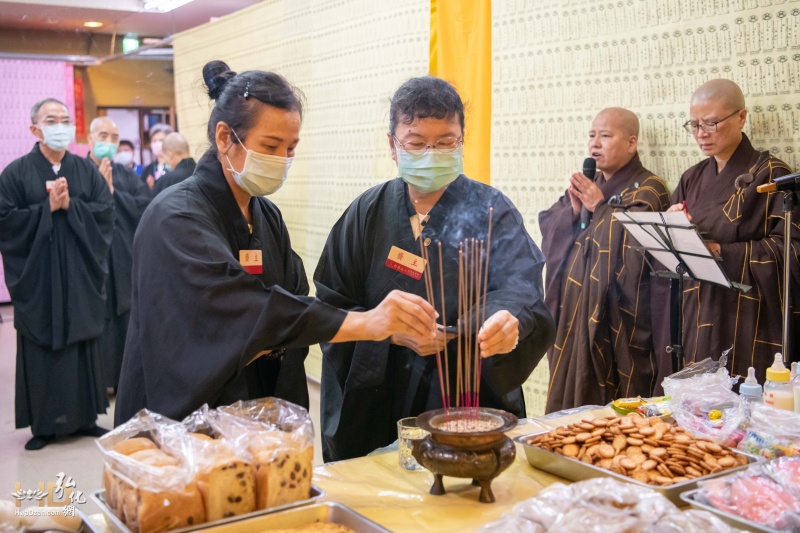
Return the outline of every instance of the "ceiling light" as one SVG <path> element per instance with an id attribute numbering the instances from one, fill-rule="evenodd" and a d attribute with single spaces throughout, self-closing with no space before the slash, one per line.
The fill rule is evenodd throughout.
<path id="1" fill-rule="evenodd" d="M 98 21 L 88 21 L 84 23 L 84 26 L 88 28 L 99 28 L 103 26 L 103 23 Z"/>
<path id="2" fill-rule="evenodd" d="M 189 3 L 194 0 L 143 0 L 145 10 L 150 11 L 168 12 Z"/>

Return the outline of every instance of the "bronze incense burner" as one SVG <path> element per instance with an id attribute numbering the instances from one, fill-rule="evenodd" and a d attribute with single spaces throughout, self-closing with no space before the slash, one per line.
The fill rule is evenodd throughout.
<path id="1" fill-rule="evenodd" d="M 434 481 L 429 494 L 438 495 L 445 494 L 442 478 L 446 476 L 462 478 L 472 478 L 472 484 L 481 487 L 479 501 L 492 504 L 495 500 L 491 487 L 491 481 L 512 464 L 516 454 L 515 444 L 504 433 L 518 425 L 517 417 L 504 411 L 487 408 L 452 408 L 427 411 L 417 417 L 417 425 L 431 433 L 423 439 L 412 441 L 412 454 L 418 462 L 434 474 Z M 453 426 L 461 426 L 454 430 L 449 428 Z"/>

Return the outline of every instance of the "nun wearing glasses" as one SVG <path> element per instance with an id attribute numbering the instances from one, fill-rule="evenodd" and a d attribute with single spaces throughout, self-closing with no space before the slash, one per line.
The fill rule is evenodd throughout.
<path id="1" fill-rule="evenodd" d="M 524 227 L 523 218 L 510 200 L 497 190 L 463 175 L 464 105 L 454 86 L 431 76 L 408 79 L 391 98 L 388 143 L 400 176 L 366 191 L 351 204 L 332 229 L 314 275 L 318 298 L 333 306 L 350 310 L 372 310 L 391 291 L 397 289 L 426 298 L 425 277 L 419 277 L 423 245 L 430 259 L 435 309 L 441 314 L 436 338 L 421 342 L 399 333 L 379 342 L 323 343 L 321 416 L 323 455 L 327 462 L 364 455 L 397 439 L 396 420 L 444 406 L 435 353 L 447 343 L 449 368 L 443 368 L 443 375 L 450 379 L 450 397 L 443 400 L 455 406 L 457 362 L 457 324 L 467 325 L 459 313 L 459 243 L 469 239 L 487 241 L 490 211 L 493 217 L 486 303 L 472 338 L 461 340 L 479 346 L 480 375 L 479 406 L 499 408 L 524 418 L 525 408 L 522 386 L 554 339 L 554 323 L 543 301 L 542 269 L 545 258 Z M 439 243 L 442 251 L 441 275 L 444 280 L 444 311 L 442 315 Z"/>

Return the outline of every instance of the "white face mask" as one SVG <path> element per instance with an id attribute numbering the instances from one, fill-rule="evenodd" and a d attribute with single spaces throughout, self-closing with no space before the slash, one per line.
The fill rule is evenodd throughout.
<path id="1" fill-rule="evenodd" d="M 287 178 L 288 171 L 294 158 L 289 158 L 264 154 L 248 149 L 239 141 L 241 145 L 247 152 L 243 168 L 241 172 L 235 170 L 229 158 L 225 156 L 228 161 L 229 166 L 228 170 L 232 172 L 235 182 L 246 192 L 253 196 L 265 196 L 273 193 L 280 189 Z M 238 141 L 238 135 L 233 132 Z"/>
<path id="2" fill-rule="evenodd" d="M 61 123 L 57 124 L 40 126 L 43 136 L 43 143 L 51 149 L 57 152 L 66 151 L 69 145 L 75 137 L 76 128 L 74 124 L 66 124 Z"/>
<path id="3" fill-rule="evenodd" d="M 129 151 L 119 151 L 113 156 L 113 161 L 119 164 L 125 165 L 126 166 L 132 162 L 134 156 L 133 152 Z"/>

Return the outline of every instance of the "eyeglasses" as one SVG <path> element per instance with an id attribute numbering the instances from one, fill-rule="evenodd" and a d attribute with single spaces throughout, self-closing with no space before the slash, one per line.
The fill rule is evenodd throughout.
<path id="1" fill-rule="evenodd" d="M 423 155 L 431 148 L 440 153 L 451 153 L 457 149 L 463 143 L 463 137 L 445 137 L 440 139 L 432 146 L 427 145 L 427 143 L 421 140 L 415 140 L 402 143 L 395 137 L 393 136 L 396 146 L 400 146 L 404 150 L 413 156 L 418 157 Z"/>
<path id="2" fill-rule="evenodd" d="M 691 134 L 696 135 L 700 129 L 707 133 L 712 133 L 716 132 L 718 128 L 718 124 L 732 117 L 741 111 L 742 109 L 735 111 L 729 115 L 715 122 L 699 123 L 688 121 L 682 125 L 686 131 Z"/>

